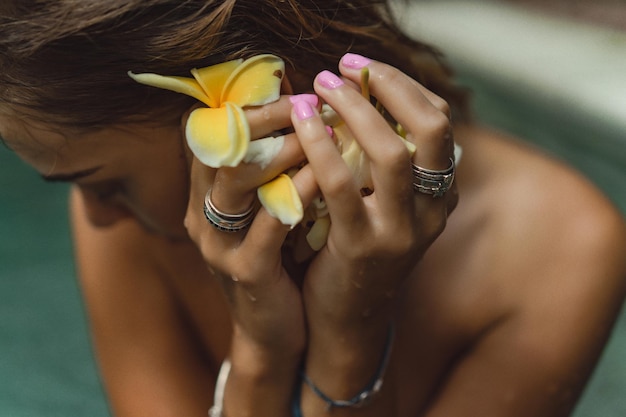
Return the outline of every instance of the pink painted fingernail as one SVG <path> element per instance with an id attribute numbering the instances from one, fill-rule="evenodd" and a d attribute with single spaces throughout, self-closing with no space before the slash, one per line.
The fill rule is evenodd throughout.
<path id="1" fill-rule="evenodd" d="M 350 53 L 345 54 L 341 60 L 341 62 L 345 67 L 355 69 L 360 69 L 368 65 L 372 62 L 370 59 L 365 57 L 361 55 Z"/>
<path id="2" fill-rule="evenodd" d="M 325 125 L 325 127 L 326 131 L 331 138 L 332 138 L 334 133 L 332 127 L 331 127 L 327 125 Z"/>
<path id="3" fill-rule="evenodd" d="M 324 87 L 330 89 L 334 89 L 343 85 L 344 83 L 338 76 L 327 70 L 324 70 L 318 74 L 316 79 L 319 84 Z"/>
<path id="4" fill-rule="evenodd" d="M 290 103 L 294 104 L 298 101 L 305 101 L 309 103 L 312 107 L 317 107 L 319 103 L 319 99 L 317 95 L 313 94 L 300 94 L 289 97 Z"/>
<path id="5" fill-rule="evenodd" d="M 310 118 L 314 116 L 314 112 L 313 108 L 309 102 L 305 100 L 296 100 L 293 104 L 293 109 L 295 114 L 299 120 L 305 120 Z"/>

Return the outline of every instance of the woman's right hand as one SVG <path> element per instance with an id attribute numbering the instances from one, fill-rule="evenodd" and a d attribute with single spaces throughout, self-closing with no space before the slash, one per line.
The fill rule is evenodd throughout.
<path id="1" fill-rule="evenodd" d="M 233 168 L 210 169 L 192 156 L 190 164 L 190 195 L 185 225 L 191 238 L 200 250 L 210 270 L 219 281 L 228 301 L 233 324 L 233 334 L 230 356 L 232 367 L 226 391 L 225 410 L 230 417 L 254 410 L 256 415 L 288 413 L 289 401 L 306 340 L 301 292 L 282 265 L 281 248 L 289 229 L 261 207 L 249 228 L 236 232 L 221 231 L 210 224 L 203 213 L 206 193 L 210 190 L 211 201 L 219 211 L 232 214 L 244 212 L 252 204 L 257 187 L 303 161 L 304 155 L 294 134 L 286 135 L 284 147 L 264 170 L 259 165 L 243 163 Z M 247 110 L 252 137 L 259 138 L 290 125 L 291 103 L 283 96 L 279 101 L 262 107 Z M 293 179 L 303 201 L 311 200 L 317 188 L 310 170 L 302 170 Z M 236 399 L 229 401 L 229 393 L 236 393 Z"/>

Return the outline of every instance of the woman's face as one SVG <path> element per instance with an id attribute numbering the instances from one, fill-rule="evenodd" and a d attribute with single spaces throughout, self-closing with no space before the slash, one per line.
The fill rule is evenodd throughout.
<path id="1" fill-rule="evenodd" d="M 68 129 L 57 129 L 42 123 L 22 120 L 0 113 L 0 133 L 8 145 L 26 162 L 39 172 L 46 181 L 55 182 L 60 181 L 74 183 L 81 191 L 90 223 L 99 227 L 109 226 L 124 218 L 132 216 L 147 230 L 175 239 L 183 239 L 187 237 L 183 222 L 188 196 L 188 175 L 186 150 L 179 125 L 161 126 L 146 123 L 115 126 L 96 131 L 79 134 Z"/>

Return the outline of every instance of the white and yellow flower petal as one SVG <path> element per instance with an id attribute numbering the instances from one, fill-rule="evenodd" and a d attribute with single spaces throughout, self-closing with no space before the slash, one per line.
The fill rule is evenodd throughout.
<path id="1" fill-rule="evenodd" d="M 152 73 L 142 73 L 136 74 L 129 71 L 128 75 L 138 83 L 171 91 L 184 94 L 193 97 L 209 106 L 210 99 L 197 81 L 191 78 L 174 76 L 164 76 Z"/>
<path id="2" fill-rule="evenodd" d="M 326 216 L 318 218 L 313 224 L 310 230 L 307 234 L 306 239 L 311 249 L 318 251 L 326 244 L 331 224 L 330 218 L 327 214 Z"/>
<path id="3" fill-rule="evenodd" d="M 283 60 L 273 55 L 266 54 L 256 56 L 246 60 L 238 67 L 235 70 L 227 81 L 222 92 L 220 101 L 223 103 L 228 102 L 232 102 L 242 107 L 247 106 L 257 106 L 267 104 L 276 101 L 280 96 L 280 88 L 285 70 Z"/>
<path id="4" fill-rule="evenodd" d="M 205 165 L 216 168 L 223 166 L 235 166 L 239 164 L 246 153 L 250 140 L 249 126 L 242 109 L 232 104 L 219 108 L 197 108 L 189 116 L 186 127 L 186 136 L 189 147 L 196 157 Z"/>
<path id="5" fill-rule="evenodd" d="M 259 165 L 261 169 L 265 169 L 281 150 L 283 148 L 285 137 L 281 135 L 276 137 L 268 137 L 251 141 L 248 147 L 248 149 L 243 159 L 244 162 L 249 163 L 255 163 Z"/>
<path id="6" fill-rule="evenodd" d="M 357 185 L 361 188 L 368 188 L 373 189 L 373 184 L 370 171 L 369 159 L 356 140 L 353 140 L 345 151 L 341 155 L 346 164 L 351 171 Z"/>
<path id="7" fill-rule="evenodd" d="M 216 108 L 221 107 L 222 103 L 221 100 L 222 92 L 228 80 L 236 69 L 242 64 L 243 59 L 238 59 L 198 69 L 196 68 L 192 69 L 191 72 L 197 82 L 204 91 L 209 100 L 208 106 Z"/>
<path id="8" fill-rule="evenodd" d="M 334 109 L 327 104 L 323 104 L 321 111 L 320 116 L 325 124 L 330 126 L 334 128 L 339 125 L 343 123 L 342 119 L 339 116 Z"/>
<path id="9" fill-rule="evenodd" d="M 271 216 L 276 218 L 284 224 L 288 225 L 292 228 L 299 223 L 300 223 L 303 217 L 303 206 L 294 183 L 287 174 L 281 174 L 271 181 L 259 187 L 257 191 L 257 195 L 261 203 Z"/>

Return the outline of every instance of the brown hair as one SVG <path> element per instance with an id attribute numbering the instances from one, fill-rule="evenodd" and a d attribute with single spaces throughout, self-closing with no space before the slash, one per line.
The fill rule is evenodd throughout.
<path id="1" fill-rule="evenodd" d="M 94 128 L 116 123 L 133 116 L 184 110 L 190 104 L 188 97 L 136 84 L 127 75 L 127 71 L 189 76 L 189 70 L 236 58 L 244 58 L 261 53 L 271 53 L 282 57 L 290 67 L 311 79 L 322 69 L 335 69 L 340 56 L 350 50 L 396 66 L 442 96 L 458 109 L 463 108 L 465 94 L 451 83 L 451 75 L 434 49 L 409 39 L 396 28 L 385 0 L 83 0 L 9 0 L 0 4 L 0 104 L 35 112 L 58 125 L 69 125 L 79 128 Z"/>

